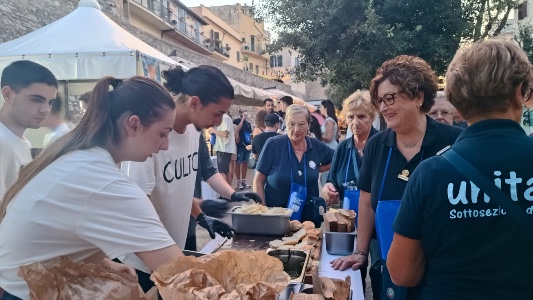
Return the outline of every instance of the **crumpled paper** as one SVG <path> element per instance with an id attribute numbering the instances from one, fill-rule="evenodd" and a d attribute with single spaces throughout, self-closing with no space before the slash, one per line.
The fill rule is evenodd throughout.
<path id="1" fill-rule="evenodd" d="M 146 300 L 145 296 L 137 282 L 137 278 L 128 274 L 122 273 L 102 265 L 82 262 L 75 262 L 65 257 L 61 257 L 47 264 L 53 267 L 46 267 L 40 263 L 33 263 L 19 268 L 19 275 L 27 282 L 30 292 L 30 299 L 35 300 L 53 300 L 84 299 L 89 300 L 93 299 L 112 300 Z"/>
<path id="2" fill-rule="evenodd" d="M 267 299 L 276 299 L 277 294 L 285 289 L 290 284 L 290 276 L 283 271 L 283 266 L 280 260 L 270 256 L 263 251 L 246 252 L 242 251 L 228 250 L 216 254 L 203 256 L 199 258 L 190 256 L 178 258 L 161 266 L 152 274 L 151 278 L 155 283 L 163 299 L 168 300 L 236 300 L 247 299 L 252 300 Z"/>

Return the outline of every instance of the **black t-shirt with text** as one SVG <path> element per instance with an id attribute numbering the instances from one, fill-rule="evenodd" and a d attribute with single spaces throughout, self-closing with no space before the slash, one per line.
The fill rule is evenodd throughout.
<path id="1" fill-rule="evenodd" d="M 425 258 L 425 271 L 420 287 L 421 299 L 533 299 L 531 272 L 533 268 L 533 233 L 517 223 L 514 218 L 486 195 L 443 157 L 437 156 L 428 159 L 421 163 L 409 180 L 394 227 L 395 232 L 408 238 L 421 241 Z M 533 222 L 533 141 L 516 122 L 509 120 L 485 120 L 473 124 L 464 131 L 452 148 L 468 161 L 506 194 L 513 203 Z"/>

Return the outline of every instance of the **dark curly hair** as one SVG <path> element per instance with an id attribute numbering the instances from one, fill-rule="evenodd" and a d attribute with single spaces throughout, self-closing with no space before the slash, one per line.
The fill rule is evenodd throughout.
<path id="1" fill-rule="evenodd" d="M 420 110 L 427 114 L 436 101 L 434 101 L 438 88 L 438 81 L 436 76 L 430 65 L 425 61 L 417 56 L 400 55 L 383 63 L 381 67 L 376 70 L 376 75 L 371 81 L 369 90 L 372 98 L 372 104 L 375 109 L 380 109 L 377 103 L 378 95 L 378 86 L 384 81 L 388 79 L 392 84 L 397 86 L 404 92 L 413 98 L 420 92 L 424 92 L 424 99 Z"/>

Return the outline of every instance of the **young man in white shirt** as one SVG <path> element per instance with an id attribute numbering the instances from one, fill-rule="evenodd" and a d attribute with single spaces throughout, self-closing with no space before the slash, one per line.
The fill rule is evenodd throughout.
<path id="1" fill-rule="evenodd" d="M 197 171 L 199 166 L 198 157 L 200 134 L 199 130 L 220 124 L 223 116 L 229 108 L 234 97 L 233 88 L 224 74 L 216 68 L 211 66 L 199 66 L 185 72 L 179 67 L 163 72 L 163 76 L 166 80 L 165 87 L 175 96 L 176 108 L 176 116 L 172 131 L 170 132 L 168 149 L 152 156 L 143 163 L 129 162 L 121 164 L 123 171 L 140 186 L 143 191 L 149 196 L 160 219 L 172 238 L 182 250 L 185 244 L 191 215 L 195 218 L 198 224 L 207 230 L 213 239 L 217 233 L 224 237 L 233 237 L 233 229 L 227 224 L 219 220 L 208 217 L 202 211 L 198 202 L 193 201 L 193 196 Z M 140 284 L 144 291 L 149 290 L 153 285 L 150 279 L 150 269 L 133 253 L 118 258 L 124 263 L 136 268 Z M 235 193 L 230 187 L 226 187 L 218 179 L 213 185 L 217 186 L 222 186 L 233 201 L 241 201 L 250 200 L 246 193 Z M 223 193 L 222 189 L 213 188 L 219 193 Z"/>
<path id="2" fill-rule="evenodd" d="M 61 112 L 61 108 L 63 103 L 59 95 L 58 95 L 56 99 L 51 106 L 50 112 L 48 116 L 41 125 L 48 128 L 52 130 L 52 131 L 46 134 L 44 138 L 43 146 L 45 147 L 49 144 L 53 142 L 71 130 L 69 126 L 64 122 L 60 114 Z"/>
<path id="3" fill-rule="evenodd" d="M 217 126 L 209 128 L 208 132 L 211 134 L 216 134 L 217 138 L 213 149 L 217 152 L 217 166 L 218 170 L 224 177 L 227 183 L 231 185 L 230 170 L 231 156 L 237 153 L 236 143 L 235 138 L 235 128 L 232 120 L 230 116 L 225 112 L 221 124 Z"/>
<path id="4" fill-rule="evenodd" d="M 17 179 L 20 168 L 31 161 L 31 143 L 23 136 L 27 128 L 37 129 L 48 115 L 51 105 L 56 98 L 58 86 L 57 79 L 47 68 L 30 61 L 23 60 L 12 63 L 3 70 L 0 82 L 1 91 L 4 102 L 0 110 L 0 203 L 7 190 Z"/>

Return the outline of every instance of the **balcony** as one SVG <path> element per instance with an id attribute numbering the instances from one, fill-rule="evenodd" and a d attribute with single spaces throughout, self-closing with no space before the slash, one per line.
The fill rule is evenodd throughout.
<path id="1" fill-rule="evenodd" d="M 262 56 L 266 54 L 266 50 L 260 45 L 253 45 L 253 46 L 247 43 L 243 43 L 245 44 L 242 44 L 241 49 L 242 54 L 246 55 L 250 55 L 261 58 L 265 58 L 266 57 Z"/>
<path id="2" fill-rule="evenodd" d="M 165 34 L 175 40 L 179 43 L 195 51 L 205 55 L 212 55 L 212 52 L 204 42 L 205 38 L 201 34 L 201 28 L 199 31 L 185 21 L 185 17 L 179 17 L 174 13 L 163 6 L 161 1 L 155 0 L 131 0 L 130 11 L 142 17 L 143 20 L 158 28 Z M 152 18 L 146 18 L 147 14 L 151 14 Z M 206 23 L 203 20 L 201 22 Z"/>
<path id="3" fill-rule="evenodd" d="M 173 26 L 170 21 L 171 13 L 162 5 L 160 1 L 154 0 L 131 0 L 130 3 L 133 4 L 129 6 L 131 13 L 141 16 L 143 20 L 161 30 L 167 30 L 173 28 Z"/>
<path id="4" fill-rule="evenodd" d="M 227 47 L 219 45 L 215 42 L 215 46 L 211 48 L 209 48 L 213 50 L 214 58 L 218 59 L 216 60 L 224 61 L 228 60 L 230 57 L 230 51 L 231 49 Z"/>

